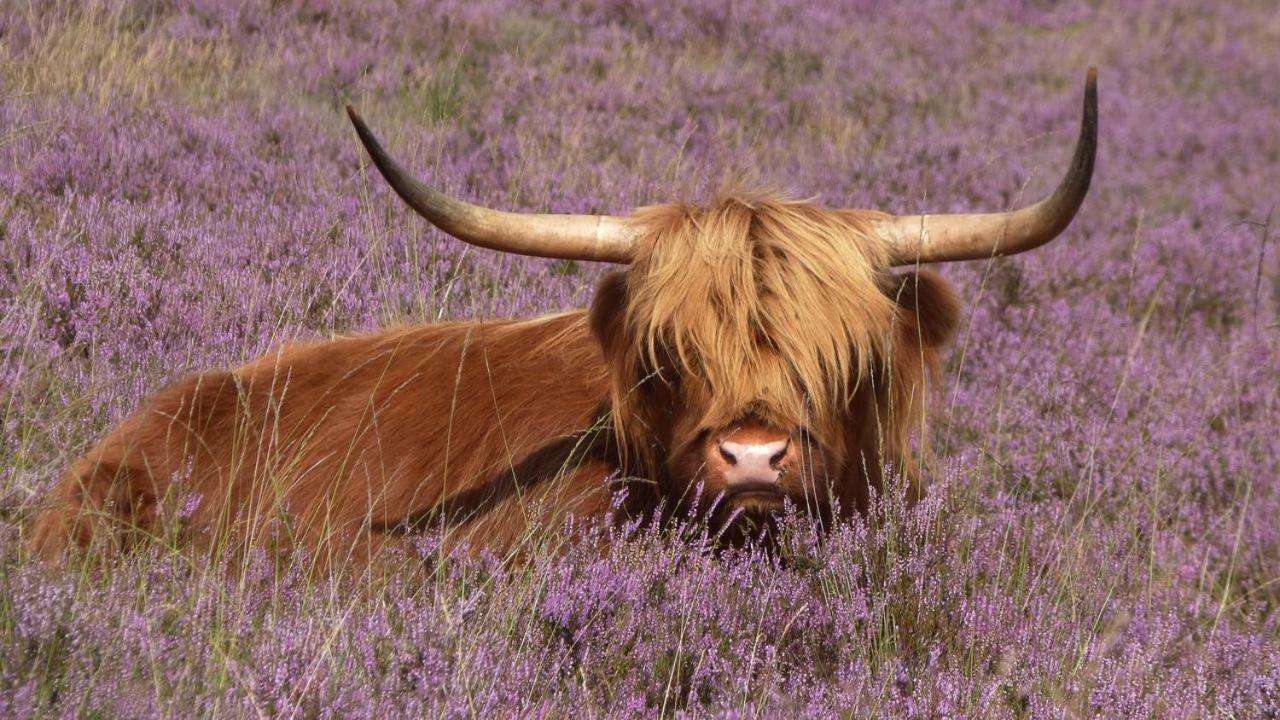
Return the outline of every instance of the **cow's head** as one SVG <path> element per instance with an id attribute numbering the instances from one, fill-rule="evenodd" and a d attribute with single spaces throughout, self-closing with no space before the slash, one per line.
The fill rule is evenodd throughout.
<path id="1" fill-rule="evenodd" d="M 865 503 L 865 486 L 878 484 L 880 466 L 886 460 L 908 469 L 907 438 L 920 421 L 926 371 L 954 330 L 959 310 L 950 291 L 938 277 L 926 272 L 890 273 L 891 268 L 1017 254 L 1048 242 L 1067 226 L 1085 197 L 1091 179 L 1096 143 L 1096 84 L 1092 68 L 1087 78 L 1082 128 L 1070 168 L 1054 194 L 1033 205 L 1004 213 L 898 216 L 867 210 L 834 210 L 766 195 L 724 197 L 707 207 L 672 205 L 640 209 L 630 216 L 534 215 L 494 211 L 449 198 L 418 182 L 389 157 L 353 110 L 348 109 L 362 141 L 382 174 L 408 204 L 444 231 L 478 246 L 538 256 L 628 263 L 628 269 L 604 277 L 590 311 L 590 326 L 601 346 L 611 376 L 613 421 L 623 448 L 677 499 L 721 497 L 723 509 L 770 513 L 790 497 L 799 507 L 824 511 L 835 498 L 847 509 Z M 837 482 L 854 474 L 861 482 Z"/>
<path id="2" fill-rule="evenodd" d="M 905 460 L 906 435 L 923 390 L 924 370 L 953 331 L 959 310 L 947 286 L 930 273 L 889 274 L 888 246 L 873 233 L 873 213 L 830 211 L 812 204 L 765 197 L 733 196 L 703 208 L 665 206 L 640 210 L 633 218 L 644 230 L 628 270 L 607 275 L 599 286 L 590 312 L 591 328 L 603 350 L 611 380 L 613 421 L 624 447 L 639 458 L 647 474 L 664 482 L 667 497 L 715 502 L 724 510 L 771 511 L 790 497 L 797 507 L 827 509 L 835 498 L 847 509 L 865 500 L 846 493 L 866 485 L 867 467 Z M 855 482 L 839 482 L 853 473 Z"/>

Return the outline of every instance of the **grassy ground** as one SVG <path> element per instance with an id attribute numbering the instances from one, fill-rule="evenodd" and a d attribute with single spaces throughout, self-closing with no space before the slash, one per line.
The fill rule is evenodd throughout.
<path id="1" fill-rule="evenodd" d="M 356 10 L 336 1 L 12 2 L 0 15 L 0 716 L 565 716 L 1274 717 L 1280 713 L 1280 279 L 1274 208 L 1280 203 L 1280 17 L 1269 2 L 1117 2 L 705 3 L 368 2 Z M 1032 255 L 942 269 L 967 300 L 965 323 L 948 360 L 928 446 L 940 456 L 929 501 L 909 513 L 892 502 L 816 544 L 798 520 L 781 564 L 750 555 L 710 558 L 692 538 L 635 535 L 607 553 L 544 554 L 521 568 L 442 558 L 428 536 L 399 572 L 358 580 L 310 578 L 299 564 L 259 558 L 238 578 L 157 550 L 104 569 L 53 571 L 23 557 L 22 524 L 61 468 L 159 386 L 194 370 L 237 365 L 284 341 L 435 319 L 523 316 L 585 305 L 601 268 L 470 251 L 409 215 L 366 170 L 340 106 L 353 101 L 390 144 L 447 191 L 500 208 L 616 213 L 644 203 L 707 198 L 726 178 L 740 176 L 831 204 L 904 212 L 1006 209 L 1050 189 L 1073 142 L 1085 67 L 1100 66 L 1101 144 L 1093 191 L 1069 232 Z"/>

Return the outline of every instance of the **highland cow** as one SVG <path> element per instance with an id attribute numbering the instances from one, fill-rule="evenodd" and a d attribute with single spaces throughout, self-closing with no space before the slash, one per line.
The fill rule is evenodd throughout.
<path id="1" fill-rule="evenodd" d="M 789 504 L 826 520 L 866 509 L 871 495 L 883 490 L 885 466 L 897 468 L 913 497 L 923 490 L 908 443 L 923 426 L 929 376 L 958 321 L 958 304 L 947 284 L 919 264 L 998 257 L 1027 251 L 1051 240 L 1069 224 L 1089 189 L 1096 144 L 1096 74 L 1089 70 L 1082 127 L 1070 168 L 1054 194 L 1029 207 L 995 214 L 898 216 L 868 210 L 836 210 L 766 194 L 731 194 L 702 207 L 667 205 L 641 209 L 626 217 L 513 214 L 482 208 L 443 195 L 413 179 L 382 147 L 353 109 L 347 108 L 360 138 L 379 171 L 406 203 L 440 229 L 466 242 L 504 252 L 628 264 L 601 280 L 590 308 L 526 320 L 436 323 L 283 348 L 238 369 L 205 373 L 163 390 L 68 469 L 31 529 L 30 543 L 42 554 L 57 555 L 69 546 L 118 548 L 155 535 L 213 547 L 249 547 L 285 539 L 322 550 L 327 557 L 367 556 L 419 530 L 441 528 L 473 547 L 506 552 L 535 529 L 560 524 L 565 517 L 644 516 L 660 509 L 700 511 L 755 527 Z"/>

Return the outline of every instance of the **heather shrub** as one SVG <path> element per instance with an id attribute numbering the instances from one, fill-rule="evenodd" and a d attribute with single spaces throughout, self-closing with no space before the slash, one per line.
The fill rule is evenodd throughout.
<path id="1" fill-rule="evenodd" d="M 1280 269 L 1274 208 L 1280 201 L 1280 33 L 1270 2 L 955 3 L 727 2 L 328 2 L 324 0 L 96 0 L 90 3 L 12 1 L 0 9 L 0 717 L 276 716 L 1099 717 L 1275 717 L 1280 714 Z M 1073 142 L 1081 81 L 1088 65 L 1100 66 L 1101 142 L 1091 196 L 1064 237 L 1028 255 L 939 268 L 964 297 L 965 315 L 919 448 L 933 483 L 927 499 L 911 510 L 890 492 L 865 517 L 830 529 L 790 516 L 775 549 L 717 550 L 706 527 L 559 529 L 528 541 L 522 562 L 447 554 L 428 532 L 392 563 L 360 574 L 317 576 L 302 558 L 259 554 L 232 570 L 161 544 L 123 559 L 53 569 L 24 556 L 22 528 L 60 470 L 154 390 L 195 370 L 238 365 L 284 342 L 413 322 L 523 316 L 585 306 L 603 266 L 500 255 L 464 246 L 410 215 L 368 170 L 340 107 L 354 102 L 413 167 L 448 192 L 499 208 L 559 212 L 620 212 L 645 203 L 708 198 L 725 178 L 741 176 L 830 204 L 907 213 L 1009 209 L 1050 189 Z"/>

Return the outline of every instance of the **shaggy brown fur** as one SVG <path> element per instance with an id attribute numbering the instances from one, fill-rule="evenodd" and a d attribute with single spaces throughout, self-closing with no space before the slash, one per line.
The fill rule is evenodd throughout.
<path id="1" fill-rule="evenodd" d="M 881 467 L 888 461 L 906 474 L 917 497 L 920 491 L 908 447 L 912 430 L 923 426 L 927 373 L 937 363 L 936 350 L 949 340 L 958 318 L 958 304 L 942 280 L 928 273 L 897 275 L 888 274 L 888 250 L 870 228 L 880 213 L 832 210 L 764 194 L 720 199 L 708 208 L 675 205 L 641 209 L 634 216 L 647 233 L 629 270 L 603 282 L 592 308 L 593 329 L 603 346 L 611 380 L 614 425 L 622 448 L 637 455 L 646 475 L 670 482 L 663 492 L 681 496 L 704 464 L 694 446 L 700 439 L 747 419 L 767 427 L 802 429 L 812 435 L 806 456 L 818 456 L 827 477 L 795 477 L 797 502 L 828 504 L 835 499 L 845 511 L 866 506 L 868 487 L 881 487 Z"/>
<path id="2" fill-rule="evenodd" d="M 890 275 L 885 248 L 867 229 L 873 215 L 762 196 L 722 198 L 708 207 L 663 206 L 638 210 L 633 219 L 645 231 L 632 266 L 603 280 L 590 310 L 519 321 L 425 325 L 283 349 L 231 372 L 209 372 L 160 392 L 67 471 L 31 531 L 31 543 L 41 554 L 56 555 L 69 545 L 118 547 L 140 537 L 171 534 L 182 542 L 215 548 L 300 541 L 330 559 L 363 558 L 422 526 L 441 526 L 476 546 L 505 551 L 535 528 L 558 525 L 567 514 L 601 517 L 609 506 L 613 477 L 640 474 L 657 482 L 631 486 L 630 512 L 646 512 L 666 496 L 684 497 L 701 478 L 699 462 L 689 459 L 701 435 L 748 419 L 814 437 L 806 451 L 823 454 L 810 468 L 805 491 L 848 510 L 864 507 L 886 461 L 912 473 L 908 445 L 913 429 L 922 427 L 926 374 L 958 320 L 955 299 L 942 281 L 929 274 Z"/>

